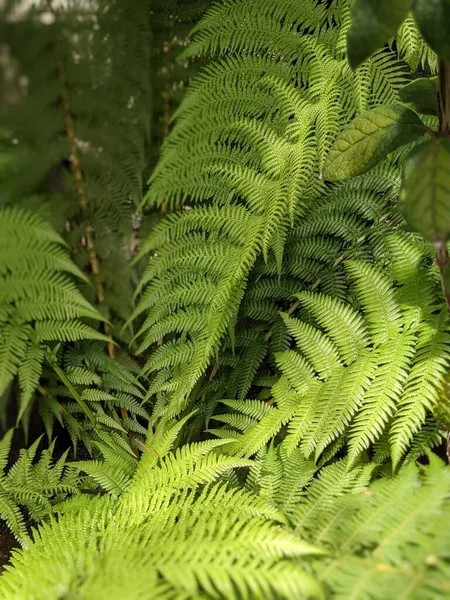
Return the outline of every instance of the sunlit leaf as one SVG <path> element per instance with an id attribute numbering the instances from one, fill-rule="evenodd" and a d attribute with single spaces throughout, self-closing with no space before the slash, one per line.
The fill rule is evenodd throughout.
<path id="1" fill-rule="evenodd" d="M 331 149 L 326 162 L 323 175 L 326 179 L 336 181 L 362 174 L 374 166 L 394 150 L 419 138 L 424 134 L 424 128 L 423 123 L 415 112 L 401 105 L 393 105 L 389 106 L 381 106 L 357 116 L 338 137 Z"/>

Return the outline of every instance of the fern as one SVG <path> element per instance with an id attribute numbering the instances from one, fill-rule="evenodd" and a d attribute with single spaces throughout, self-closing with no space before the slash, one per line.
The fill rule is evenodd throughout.
<path id="1" fill-rule="evenodd" d="M 429 70 L 431 73 L 435 73 L 437 69 L 437 58 L 430 48 L 426 45 L 419 32 L 416 24 L 412 16 L 408 16 L 401 26 L 396 37 L 396 42 L 399 49 L 400 56 L 405 59 L 414 72 L 420 67 L 425 70 Z"/>
<path id="2" fill-rule="evenodd" d="M 449 517 L 449 469 L 435 456 L 429 455 L 429 465 L 417 467 L 412 461 L 397 476 L 377 478 L 373 464 L 360 464 L 349 470 L 342 460 L 322 468 L 317 478 L 313 477 L 317 467 L 302 456 L 299 450 L 288 456 L 281 446 L 262 452 L 247 481 L 248 487 L 286 514 L 298 536 L 326 548 L 330 554 L 314 564 L 314 571 L 333 597 L 345 599 L 369 597 L 382 600 L 392 595 L 397 598 L 444 598 L 449 588 L 450 580 L 446 527 Z"/>
<path id="3" fill-rule="evenodd" d="M 62 342 L 67 340 L 96 339 L 108 339 L 89 325 L 82 322 L 83 318 L 100 320 L 104 317 L 83 297 L 69 275 L 75 275 L 79 280 L 85 277 L 68 257 L 62 240 L 49 225 L 38 217 L 24 212 L 17 208 L 8 208 L 0 211 L 0 278 L 1 300 L 0 323 L 1 331 L 0 354 L 0 394 L 4 393 L 14 377 L 18 374 L 21 391 L 19 417 L 24 413 L 41 376 L 45 350 L 52 341 Z"/>
<path id="4" fill-rule="evenodd" d="M 320 528 L 313 532 L 310 539 L 333 547 L 334 557 L 326 566 L 319 565 L 319 578 L 333 589 L 336 598 L 363 597 L 368 594 L 380 600 L 392 595 L 399 598 L 432 598 L 439 599 L 445 597 L 450 589 L 450 571 L 444 530 L 449 517 L 448 510 L 449 470 L 434 456 L 429 467 L 419 470 L 412 465 L 404 469 L 397 478 L 378 480 L 367 490 L 338 498 L 330 508 Z"/>
<path id="5" fill-rule="evenodd" d="M 304 557 L 318 552 L 314 547 L 302 542 L 273 522 L 285 520 L 282 514 L 261 500 L 245 492 L 229 489 L 222 483 L 214 483 L 220 475 L 235 467 L 249 465 L 248 461 L 219 454 L 214 450 L 226 442 L 209 441 L 183 448 L 175 454 L 169 452 L 171 438 L 180 429 L 179 425 L 159 433 L 159 439 L 149 440 L 149 450 L 120 500 L 109 494 L 83 503 L 78 507 L 70 502 L 56 525 L 41 527 L 34 543 L 24 554 L 14 553 L 13 563 L 17 568 L 7 572 L 1 580 L 3 598 L 25 598 L 30 593 L 49 600 L 76 590 L 79 594 L 97 597 L 118 597 L 125 593 L 131 599 L 149 595 L 153 598 L 178 596 L 187 598 L 216 597 L 266 596 L 319 598 L 323 595 L 314 580 L 286 557 Z M 92 571 L 90 564 L 101 565 L 101 570 Z M 65 557 L 64 564 L 58 559 L 63 548 Z M 67 535 L 72 537 L 70 548 L 66 546 Z M 115 515 L 113 521 L 107 518 L 112 510 Z M 140 551 L 143 544 L 148 549 L 144 554 Z M 17 577 L 19 565 L 24 576 Z"/>
<path id="6" fill-rule="evenodd" d="M 147 198 L 151 203 L 179 210 L 162 221 L 142 246 L 140 256 L 151 255 L 140 285 L 141 297 L 133 316 L 146 315 L 140 331 L 141 352 L 162 342 L 173 357 L 178 351 L 178 367 L 169 369 L 160 390 L 168 392 L 169 412 L 178 414 L 193 401 L 190 396 L 228 330 L 233 329 L 251 272 L 260 257 L 267 261 L 273 255 L 279 274 L 283 267 L 283 254 L 291 225 L 303 217 L 326 188 L 320 178 L 321 166 L 341 122 L 347 121 L 358 108 L 394 98 L 405 77 L 400 64 L 388 50 L 376 56 L 370 64 L 367 80 L 353 77 L 342 54 L 339 27 L 331 26 L 323 6 L 310 1 L 294 7 L 287 2 L 278 2 L 276 8 L 248 0 L 214 5 L 194 31 L 194 42 L 183 56 L 201 53 L 216 57 L 194 81 L 176 114 L 176 121 L 153 175 Z M 242 19 L 256 24 L 242 36 Z M 255 359 L 253 370 L 257 367 L 262 351 Z M 227 59 L 220 57 L 226 47 Z"/>
<path id="7" fill-rule="evenodd" d="M 407 231 L 396 206 L 401 168 L 408 149 L 401 148 L 368 174 L 337 185 L 324 181 L 322 173 L 329 149 L 342 128 L 360 111 L 398 100 L 398 90 L 415 77 L 435 72 L 437 62 L 409 16 L 395 38 L 353 73 L 345 53 L 353 0 L 249 0 L 138 2 L 35 3 L 18 14 L 16 0 L 7 0 L 0 10 L 4 22 L 0 57 L 1 115 L 10 117 L 0 128 L 0 178 L 2 185 L 0 220 L 0 330 L 1 415 L 4 426 L 13 418 L 7 400 L 20 393 L 19 418 L 34 442 L 8 469 L 11 431 L 0 444 L 0 514 L 21 545 L 0 579 L 0 596 L 6 600 L 68 598 L 356 598 L 442 598 L 450 587 L 447 534 L 450 488 L 448 469 L 435 454 L 444 455 L 448 418 L 449 317 L 442 302 L 434 248 Z M 58 447 L 72 442 L 73 448 L 54 461 L 56 433 Z M 51 446 L 36 458 L 43 429 Z M 142 200 L 142 183 L 151 171 L 149 191 Z M 113 337 L 129 347 L 114 347 Z"/>
<path id="8" fill-rule="evenodd" d="M 19 458 L 7 469 L 13 431 L 9 430 L 0 442 L 0 515 L 23 548 L 31 543 L 30 532 L 30 524 L 40 522 L 53 514 L 55 504 L 61 502 L 68 496 L 78 494 L 83 481 L 77 476 L 77 471 L 66 462 L 68 452 L 65 452 L 57 461 L 53 461 L 54 444 L 42 451 L 41 456 L 38 462 L 34 462 L 39 443 L 39 438 L 28 450 L 22 449 Z"/>
<path id="9" fill-rule="evenodd" d="M 119 351 L 114 360 L 108 357 L 102 344 L 94 343 L 87 343 L 68 348 L 54 357 L 56 367 L 44 369 L 36 405 L 44 425 L 48 438 L 52 439 L 57 421 L 64 426 L 71 439 L 75 450 L 80 440 L 92 454 L 94 440 L 101 441 L 103 436 L 114 437 L 117 443 L 129 451 L 138 451 L 147 431 L 148 413 L 145 406 L 145 389 L 138 377 L 139 367 L 125 352 Z M 86 418 L 86 405 L 92 418 Z"/>
<path id="10" fill-rule="evenodd" d="M 91 302 L 104 305 L 109 312 L 125 320 L 131 309 L 132 285 L 127 264 L 136 242 L 133 214 L 141 198 L 147 146 L 150 140 L 149 106 L 150 98 L 150 36 L 149 3 L 121 1 L 111 11 L 107 2 L 87 2 L 81 7 L 67 6 L 41 0 L 19 12 L 21 19 L 14 18 L 16 2 L 6 3 L 2 10 L 2 39 L 9 57 L 5 63 L 6 83 L 12 88 L 0 115 L 8 132 L 6 146 L 11 162 L 2 185 L 5 193 L 0 203 L 20 205 L 47 218 L 75 251 L 74 258 L 78 266 L 92 277 L 95 286 L 86 286 L 84 291 Z M 22 90 L 21 81 L 28 82 Z"/>
<path id="11" fill-rule="evenodd" d="M 246 429 L 237 443 L 234 450 L 250 456 L 287 425 L 288 430 L 283 443 L 288 451 L 293 451 L 299 444 L 306 458 L 313 456 L 318 460 L 327 447 L 339 437 L 346 436 L 350 464 L 387 430 L 392 460 L 396 466 L 407 450 L 415 435 L 425 423 L 430 410 L 437 402 L 448 366 L 449 350 L 448 317 L 440 306 L 435 276 L 422 261 L 423 254 L 413 240 L 399 236 L 390 236 L 385 240 L 391 255 L 391 272 L 396 285 L 376 266 L 354 260 L 346 262 L 346 270 L 352 282 L 355 296 L 352 304 L 315 292 L 303 292 L 296 295 L 305 317 L 298 319 L 285 315 L 284 320 L 288 331 L 295 341 L 297 350 L 288 350 L 275 356 L 283 375 L 271 390 L 276 408 Z"/>

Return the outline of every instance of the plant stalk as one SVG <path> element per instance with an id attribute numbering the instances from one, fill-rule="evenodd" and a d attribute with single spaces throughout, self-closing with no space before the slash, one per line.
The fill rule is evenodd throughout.
<path id="1" fill-rule="evenodd" d="M 75 179 L 77 193 L 79 200 L 82 214 L 84 215 L 87 205 L 86 193 L 83 184 L 83 176 L 81 167 L 79 150 L 76 141 L 72 114 L 69 99 L 69 95 L 62 62 L 60 59 L 59 64 L 58 74 L 61 85 L 61 102 L 65 117 L 66 134 L 69 141 L 71 150 L 70 159 L 71 169 Z M 91 269 L 94 279 L 97 299 L 99 304 L 103 304 L 105 298 L 103 285 L 100 274 L 98 257 L 95 248 L 92 224 L 88 223 L 85 230 L 85 235 Z M 112 337 L 110 325 L 105 321 L 103 325 L 105 333 L 110 339 L 107 346 L 109 358 L 115 358 L 115 349 L 112 341 Z"/>
<path id="2" fill-rule="evenodd" d="M 450 137 L 450 64 L 441 59 L 439 61 L 439 79 L 438 108 L 439 126 L 438 133 L 439 137 Z M 439 269 L 442 288 L 447 307 L 448 312 L 450 312 L 450 258 L 448 250 L 448 239 L 439 239 L 434 242 L 437 254 L 436 259 L 436 263 Z"/>
<path id="3" fill-rule="evenodd" d="M 58 365 L 54 356 L 50 352 L 46 352 L 45 357 L 48 363 L 54 371 L 61 381 L 67 388 L 86 416 L 94 425 L 96 421 L 94 414 L 86 403 L 81 397 L 74 387 L 72 383 L 67 376 L 63 370 Z"/>

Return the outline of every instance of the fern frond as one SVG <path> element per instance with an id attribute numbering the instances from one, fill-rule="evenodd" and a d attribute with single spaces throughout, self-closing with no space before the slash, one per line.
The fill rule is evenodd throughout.
<path id="1" fill-rule="evenodd" d="M 270 413 L 256 416 L 258 423 L 245 422 L 240 442 L 237 437 L 232 450 L 248 455 L 255 453 L 268 441 L 279 435 L 282 427 L 287 426 L 287 431 L 282 434 L 282 448 L 291 453 L 298 445 L 307 459 L 314 453 L 316 463 L 338 438 L 347 441 L 349 465 L 354 464 L 360 454 L 388 432 L 391 447 L 390 452 L 395 467 L 407 452 L 413 437 L 425 424 L 432 408 L 437 403 L 449 358 L 448 318 L 432 287 L 439 285 L 429 276 L 430 268 L 413 239 L 398 235 L 385 238 L 391 254 L 394 246 L 406 251 L 403 259 L 392 259 L 391 270 L 362 261 L 346 261 L 345 267 L 351 279 L 353 294 L 346 302 L 315 292 L 303 292 L 297 296 L 302 307 L 301 319 L 285 315 L 284 319 L 288 332 L 295 339 L 297 351 L 290 350 L 275 355 L 282 374 L 271 390 L 274 407 Z M 233 424 L 231 416 L 217 416 L 218 420 Z M 415 253 L 419 259 L 412 263 L 407 257 Z M 242 413 L 242 406 L 235 404 L 235 412 Z"/>
<path id="2" fill-rule="evenodd" d="M 17 373 L 22 391 L 20 402 L 19 418 L 23 415 L 32 397 L 41 375 L 43 356 L 41 342 L 86 339 L 106 339 L 102 334 L 80 320 L 85 317 L 99 320 L 104 318 L 83 297 L 67 274 L 85 278 L 63 249 L 63 241 L 46 222 L 37 216 L 24 212 L 17 208 L 7 208 L 0 211 L 0 302 L 5 310 L 0 322 L 1 333 L 0 352 L 0 395 Z"/>
<path id="3" fill-rule="evenodd" d="M 0 477 L 0 516 L 6 523 L 11 532 L 23 547 L 27 547 L 31 541 L 30 534 L 30 523 L 39 523 L 53 514 L 53 505 L 63 500 L 69 496 L 78 494 L 81 483 L 75 470 L 66 463 L 67 452 L 60 457 L 56 463 L 53 458 L 54 444 L 42 451 L 39 460 L 34 460 L 41 440 L 39 438 L 30 448 L 21 450 L 19 457 L 6 471 L 6 464 L 10 450 L 13 430 L 10 430 L 1 440 L 1 455 L 3 463 L 2 473 Z M 24 517 L 23 509 L 27 509 L 28 517 L 26 521 Z"/>
<path id="4" fill-rule="evenodd" d="M 4 598 L 25 598 L 31 589 L 38 590 L 38 598 L 56 599 L 61 585 L 70 590 L 80 568 L 84 569 L 92 561 L 103 566 L 82 579 L 82 593 L 98 597 L 107 593 L 116 598 L 125 591 L 129 600 L 143 596 L 199 598 L 219 595 L 226 598 L 274 595 L 285 597 L 323 598 L 321 590 L 311 577 L 288 558 L 302 560 L 320 551 L 300 541 L 273 521 L 284 518 L 281 513 L 262 500 L 242 490 L 227 489 L 223 483 L 212 485 L 219 475 L 241 461 L 213 453 L 218 441 L 185 447 L 176 455 L 169 454 L 157 464 L 151 454 L 147 455 L 152 462 L 137 471 L 128 489 L 119 501 L 109 495 L 67 507 L 57 523 L 41 527 L 34 542 L 25 554 L 15 553 L 12 567 L 2 578 L 0 585 Z M 61 552 L 65 546 L 64 560 L 54 560 Z M 120 539 L 120 560 L 117 541 L 119 535 Z M 115 519 L 107 519 L 112 510 Z M 147 547 L 143 556 L 140 547 Z M 207 486 L 199 489 L 199 482 Z"/>
<path id="5" fill-rule="evenodd" d="M 432 599 L 442 598 L 450 587 L 450 580 L 444 538 L 442 531 L 448 519 L 449 472 L 438 458 L 432 457 L 428 467 L 419 470 L 413 465 L 408 466 L 395 478 L 376 481 L 370 488 L 351 497 L 345 496 L 337 500 L 329 512 L 326 523 L 321 532 L 313 533 L 311 539 L 323 541 L 330 545 L 335 553 L 335 558 L 326 565 L 319 567 L 320 578 L 328 584 L 340 599 L 369 594 L 379 600 L 391 594 L 398 598 L 417 599 L 426 597 Z"/>
<path id="6" fill-rule="evenodd" d="M 280 276 L 285 269 L 299 277 L 315 279 L 310 260 L 290 266 L 283 254 L 293 226 L 304 219 L 316 200 L 327 191 L 320 174 L 321 165 L 341 123 L 351 118 L 355 110 L 364 103 L 375 104 L 394 98 L 405 79 L 403 68 L 392 52 L 385 50 L 370 60 L 369 81 L 356 81 L 341 53 L 342 39 L 339 23 L 348 23 L 344 6 L 333 7 L 331 17 L 323 5 L 311 1 L 294 7 L 282 0 L 274 5 L 247 0 L 222 3 L 212 6 L 194 30 L 194 40 L 181 58 L 196 54 L 213 55 L 210 64 L 198 75 L 177 111 L 174 126 L 164 146 L 161 158 L 151 177 L 147 201 L 180 211 L 168 215 L 141 248 L 141 255 L 149 255 L 148 265 L 140 284 L 141 297 L 133 318 L 146 315 L 140 331 L 141 351 L 154 347 L 156 359 L 150 358 L 149 369 L 167 351 L 169 359 L 162 364 L 164 384 L 150 388 L 167 394 L 167 409 L 175 416 L 196 401 L 195 391 L 214 354 L 228 333 L 233 348 L 233 331 L 249 281 L 260 257 Z M 332 229 L 352 244 L 364 234 L 363 221 L 350 215 Z M 243 398 L 265 352 L 261 342 L 260 349 L 236 382 L 238 395 Z M 243 315 L 273 321 L 272 305 L 249 295 Z M 333 273 L 325 275 L 320 264 L 314 265 L 324 279 L 323 287 L 343 295 L 344 284 Z M 320 226 L 318 217 L 311 219 L 309 236 L 321 235 L 330 225 L 330 215 L 324 215 Z M 241 18 L 253 25 L 243 34 Z M 265 282 L 253 294 L 263 296 Z M 222 57 L 226 46 L 227 58 Z"/>

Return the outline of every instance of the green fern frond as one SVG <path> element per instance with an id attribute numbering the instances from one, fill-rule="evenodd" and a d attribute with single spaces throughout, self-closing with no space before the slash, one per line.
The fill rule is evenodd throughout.
<path id="1" fill-rule="evenodd" d="M 375 599 L 383 599 L 390 595 L 407 599 L 431 598 L 437 600 L 445 596 L 450 588 L 450 573 L 445 538 L 442 532 L 449 517 L 448 495 L 449 491 L 449 472 L 437 457 L 430 457 L 430 466 L 420 469 L 412 465 L 402 470 L 397 478 L 377 480 L 366 491 L 337 498 L 320 530 L 313 532 L 310 539 L 330 545 L 335 555 L 332 561 L 318 567 L 319 578 L 332 588 L 337 598 L 361 597 L 368 594 Z"/>
<path id="2" fill-rule="evenodd" d="M 18 374 L 22 391 L 20 400 L 19 419 L 23 414 L 32 398 L 41 375 L 43 357 L 42 342 L 82 339 L 107 339 L 101 334 L 79 319 L 86 318 L 101 320 L 102 316 L 86 301 L 68 275 L 74 275 L 82 279 L 86 278 L 71 261 L 64 249 L 62 240 L 47 223 L 37 216 L 25 212 L 17 208 L 7 208 L 0 211 L 0 302 L 3 309 L 0 322 L 1 333 L 0 352 L 0 394 L 4 393 L 14 376 Z"/>
<path id="3" fill-rule="evenodd" d="M 148 265 L 140 284 L 141 297 L 132 318 L 146 315 L 140 331 L 140 352 L 155 348 L 155 358 L 150 358 L 149 369 L 167 351 L 169 359 L 161 364 L 165 383 L 151 389 L 166 393 L 170 413 L 176 415 L 196 401 L 194 391 L 223 338 L 229 333 L 233 345 L 233 331 L 250 276 L 260 257 L 280 275 L 291 267 L 283 256 L 293 225 L 301 222 L 318 197 L 327 191 L 320 175 L 320 167 L 341 123 L 349 120 L 360 104 L 377 104 L 393 98 L 405 79 L 403 68 L 391 51 L 381 52 L 370 61 L 369 82 L 357 80 L 335 44 L 342 44 L 338 23 L 345 20 L 345 7 L 336 8 L 336 19 L 331 18 L 324 6 L 309 2 L 294 7 L 282 0 L 275 6 L 248 1 L 214 4 L 194 30 L 194 41 L 182 57 L 200 53 L 213 55 L 209 66 L 198 76 L 176 114 L 176 120 L 151 179 L 147 198 L 151 203 L 181 210 L 166 217 L 142 246 L 141 255 L 149 255 Z M 340 216 L 338 234 L 353 243 L 365 234 L 362 221 L 349 215 L 347 224 Z M 240 378 L 236 391 L 242 398 L 264 355 L 263 345 Z M 250 296 L 246 308 L 248 316 L 272 319 L 271 306 Z M 317 218 L 311 221 L 309 236 L 321 234 L 330 224 L 330 217 L 324 214 L 322 229 Z M 324 277 L 324 287 L 342 293 L 343 283 L 335 276 Z M 241 17 L 255 24 L 242 36 Z M 306 260 L 303 271 L 297 262 L 298 275 L 307 278 L 310 265 Z M 220 58 L 226 46 L 228 58 Z"/>
<path id="4" fill-rule="evenodd" d="M 413 438 L 425 424 L 432 409 L 438 402 L 450 356 L 448 318 L 435 292 L 428 289 L 439 284 L 429 275 L 430 268 L 413 239 L 397 235 L 385 239 L 391 255 L 394 247 L 405 250 L 405 258 L 416 253 L 418 260 L 392 259 L 392 271 L 363 261 L 346 261 L 345 267 L 350 277 L 353 293 L 346 302 L 319 293 L 303 292 L 298 295 L 302 319 L 284 316 L 287 332 L 295 339 L 297 351 L 289 350 L 275 356 L 282 375 L 272 389 L 274 407 L 270 413 L 258 415 L 252 410 L 259 422 L 253 425 L 246 420 L 241 440 L 237 437 L 232 450 L 248 456 L 262 448 L 266 442 L 279 435 L 282 427 L 288 425 L 281 444 L 287 452 L 293 452 L 298 445 L 307 459 L 313 454 L 316 462 L 338 437 L 347 441 L 349 465 L 354 464 L 360 454 L 388 432 L 393 463 L 396 467 L 409 448 Z M 217 416 L 218 420 L 233 424 L 231 416 Z M 232 406 L 238 414 L 244 412 L 239 403 Z"/>
<path id="5" fill-rule="evenodd" d="M 437 69 L 437 58 L 435 54 L 431 49 L 424 41 L 411 14 L 405 19 L 398 32 L 396 37 L 396 41 L 400 56 L 406 61 L 413 71 L 417 71 L 419 67 L 425 70 L 429 70 L 431 73 L 435 73 Z"/>
<path id="6" fill-rule="evenodd" d="M 48 438 L 52 439 L 55 424 L 58 422 L 68 430 L 75 451 L 80 440 L 92 454 L 94 441 L 100 441 L 111 432 L 117 444 L 122 444 L 130 452 L 137 452 L 146 435 L 146 429 L 149 417 L 144 398 L 144 388 L 136 373 L 138 367 L 131 358 L 122 353 L 112 360 L 106 353 L 103 344 L 82 342 L 74 346 L 70 346 L 51 358 L 51 368 L 44 369 L 39 394 L 38 407 Z M 117 439 L 116 435 L 121 435 L 121 442 Z"/>
<path id="7" fill-rule="evenodd" d="M 69 504 L 57 523 L 41 527 L 33 544 L 22 554 L 15 552 L 12 568 L 1 578 L 1 590 L 4 598 L 23 598 L 33 589 L 38 598 L 55 599 L 76 585 L 80 593 L 97 597 L 118 597 L 125 592 L 129 600 L 143 596 L 199 598 L 220 596 L 231 599 L 241 597 L 276 595 L 282 597 L 323 598 L 321 590 L 309 575 L 288 558 L 305 560 L 319 550 L 304 543 L 278 525 L 284 520 L 283 515 L 263 500 L 242 490 L 229 489 L 222 483 L 212 485 L 219 475 L 244 462 L 214 453 L 217 441 L 185 447 L 175 455 L 169 454 L 158 462 L 149 453 L 120 501 L 109 495 L 76 504 Z M 85 570 L 88 564 L 102 564 L 101 570 Z M 148 549 L 143 556 L 140 549 L 143 545 Z M 81 569 L 85 574 L 81 580 L 77 574 Z M 114 519 L 107 519 L 112 510 L 115 514 Z M 64 561 L 59 560 L 64 546 Z M 117 542 L 120 536 L 120 560 Z M 20 572 L 27 575 L 17 577 Z"/>
<path id="8" fill-rule="evenodd" d="M 39 522 L 53 515 L 53 506 L 68 497 L 79 493 L 81 482 L 75 470 L 66 462 L 67 452 L 62 455 L 56 462 L 53 458 L 54 444 L 42 451 L 39 460 L 34 460 L 40 443 L 40 438 L 28 449 L 22 449 L 18 459 L 6 470 L 7 461 L 10 453 L 13 430 L 9 430 L 0 442 L 0 452 L 2 464 L 2 472 L 0 476 L 0 516 L 6 523 L 11 532 L 23 547 L 27 547 L 31 541 L 30 534 L 30 526 Z M 27 511 L 28 517 L 25 521 L 23 509 Z"/>

